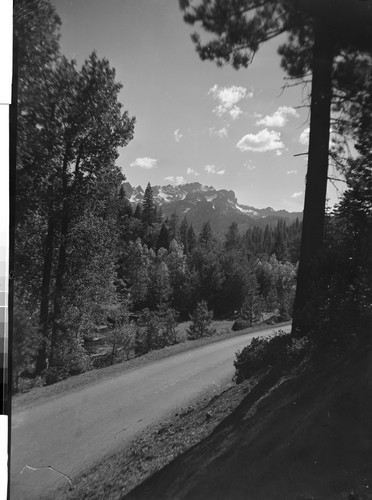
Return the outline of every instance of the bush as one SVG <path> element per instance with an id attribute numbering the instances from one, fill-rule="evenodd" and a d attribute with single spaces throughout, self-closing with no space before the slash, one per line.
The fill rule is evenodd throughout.
<path id="1" fill-rule="evenodd" d="M 135 346 L 135 329 L 131 324 L 127 323 L 121 325 L 110 332 L 109 336 L 111 343 L 112 348 L 111 351 L 111 364 L 113 364 L 124 359 L 128 360 L 134 350 Z"/>
<path id="2" fill-rule="evenodd" d="M 279 330 L 274 336 L 268 337 L 253 338 L 250 344 L 241 351 L 236 352 L 236 358 L 234 362 L 235 372 L 234 380 L 238 384 L 249 378 L 262 369 L 277 367 L 285 368 L 289 366 L 305 352 L 309 345 L 308 338 L 296 339 L 282 330 Z"/>
<path id="3" fill-rule="evenodd" d="M 250 321 L 242 319 L 238 319 L 233 323 L 232 328 L 232 330 L 235 331 L 239 331 L 250 327 L 251 326 Z"/>
<path id="4" fill-rule="evenodd" d="M 83 347 L 77 339 L 65 339 L 60 342 L 55 352 L 54 362 L 53 366 L 48 367 L 44 372 L 46 385 L 49 385 L 70 377 L 92 369 L 92 364 L 89 356 Z"/>
<path id="5" fill-rule="evenodd" d="M 135 339 L 135 352 L 136 356 L 140 356 L 152 350 L 160 349 L 178 342 L 177 337 L 176 330 L 178 315 L 177 311 L 171 308 L 164 308 L 156 312 L 145 309 L 143 310 L 137 324 Z"/>
<path id="6" fill-rule="evenodd" d="M 13 311 L 13 332 L 12 371 L 13 380 L 12 381 L 13 389 L 18 392 L 19 379 L 23 377 L 33 377 L 33 373 L 35 368 L 35 362 L 38 350 L 42 345 L 42 338 L 37 329 L 36 322 L 27 309 L 20 303 L 16 302 Z"/>
<path id="7" fill-rule="evenodd" d="M 166 308 L 160 312 L 159 310 L 159 315 L 161 322 L 162 337 L 166 346 L 173 345 L 179 342 L 177 336 L 176 328 L 178 324 L 178 320 L 179 314 L 175 309 L 171 308 Z"/>

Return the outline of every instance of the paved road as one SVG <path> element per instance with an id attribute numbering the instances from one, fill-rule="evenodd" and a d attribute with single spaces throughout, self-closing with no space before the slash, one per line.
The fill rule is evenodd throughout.
<path id="1" fill-rule="evenodd" d="M 107 453 L 123 447 L 147 426 L 160 420 L 170 411 L 184 405 L 210 387 L 233 375 L 233 361 L 235 352 L 248 344 L 252 336 L 272 334 L 273 328 L 218 342 L 161 360 L 92 385 L 24 410 L 19 410 L 12 414 L 11 500 L 27 500 L 40 499 L 45 492 L 51 492 L 66 479 L 51 469 L 34 470 L 26 468 L 21 475 L 24 466 L 37 467 L 50 466 L 71 477 L 101 459 Z"/>

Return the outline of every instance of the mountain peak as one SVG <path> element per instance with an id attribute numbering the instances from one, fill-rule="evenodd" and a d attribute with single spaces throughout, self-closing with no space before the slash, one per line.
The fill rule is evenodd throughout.
<path id="1" fill-rule="evenodd" d="M 197 231 L 201 230 L 202 225 L 209 220 L 216 234 L 222 236 L 233 221 L 237 223 L 241 232 L 255 225 L 263 226 L 276 224 L 279 219 L 284 219 L 291 223 L 297 218 L 302 218 L 302 213 L 297 212 L 291 213 L 284 210 L 276 211 L 271 207 L 260 209 L 247 205 L 239 204 L 234 191 L 225 189 L 216 190 L 213 186 L 204 186 L 198 182 L 175 185 L 168 184 L 163 186 L 156 185 L 152 187 L 153 197 L 156 204 L 162 207 L 163 212 L 166 217 L 174 213 L 181 217 L 185 216 Z M 127 197 L 132 204 L 143 202 L 144 190 L 140 185 L 134 188 L 126 181 L 123 185 Z"/>

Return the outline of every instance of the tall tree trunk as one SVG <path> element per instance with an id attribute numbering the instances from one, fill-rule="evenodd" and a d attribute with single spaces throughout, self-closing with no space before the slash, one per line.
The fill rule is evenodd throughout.
<path id="1" fill-rule="evenodd" d="M 319 21 L 315 23 L 315 35 L 313 56 L 310 131 L 308 157 L 308 167 L 306 181 L 306 188 L 303 217 L 303 223 L 297 284 L 292 331 L 304 333 L 312 329 L 312 318 L 307 307 L 309 299 L 310 284 L 312 279 L 312 260 L 318 256 L 323 244 L 327 183 L 330 129 L 330 119 L 332 88 L 332 72 L 334 52 L 334 44 L 328 28 Z"/>
<path id="2" fill-rule="evenodd" d="M 66 252 L 67 238 L 69 226 L 69 212 L 68 189 L 68 181 L 67 176 L 68 160 L 71 144 L 67 142 L 62 165 L 62 188 L 63 198 L 61 216 L 61 240 L 59 249 L 58 262 L 56 273 L 56 278 L 54 294 L 53 309 L 53 319 L 51 337 L 49 362 L 49 366 L 54 366 L 55 362 L 55 353 L 58 341 L 57 337 L 60 329 L 60 324 L 62 308 L 63 281 L 66 270 L 67 254 Z"/>
<path id="3" fill-rule="evenodd" d="M 66 271 L 67 255 L 66 251 L 68 230 L 69 226 L 69 213 L 67 200 L 65 199 L 63 203 L 61 223 L 61 241 L 59 249 L 58 265 L 56 273 L 56 278 L 53 308 L 53 319 L 50 350 L 49 365 L 54 367 L 55 359 L 55 352 L 58 342 L 58 334 L 60 330 L 60 326 L 62 307 L 63 281 Z"/>
<path id="4" fill-rule="evenodd" d="M 49 322 L 49 303 L 50 287 L 53 257 L 55 226 L 54 216 L 49 216 L 48 223 L 47 233 L 45 241 L 45 245 L 43 271 L 41 289 L 40 316 L 40 331 L 42 335 L 42 345 L 39 349 L 36 362 L 35 375 L 37 375 L 46 368 L 47 356 L 47 341 L 49 336 L 48 332 Z"/>

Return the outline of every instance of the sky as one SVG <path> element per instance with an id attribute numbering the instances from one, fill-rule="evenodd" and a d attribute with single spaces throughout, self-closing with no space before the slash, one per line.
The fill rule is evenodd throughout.
<path id="1" fill-rule="evenodd" d="M 220 189 L 234 190 L 239 203 L 261 208 L 268 207 L 298 212 L 303 209 L 307 155 L 293 156 L 307 152 L 309 109 L 305 107 L 307 94 L 301 86 L 283 89 L 286 75 L 281 68 L 277 48 L 286 38 L 281 37 L 261 46 L 252 63 L 247 69 L 234 70 L 231 66 L 218 67 L 211 61 L 200 61 L 189 35 L 196 29 L 184 23 L 176 0 L 52 0 L 62 21 L 61 36 L 61 50 L 67 57 L 75 58 L 80 66 L 94 49 L 100 57 L 106 57 L 116 70 L 117 79 L 124 85 L 119 97 L 130 116 L 136 116 L 134 138 L 126 147 L 121 149 L 118 163 L 129 182 L 134 186 L 178 184 L 188 182 L 197 182 Z M 338 190 L 330 186 L 327 196 L 331 205 L 337 201 Z"/>

